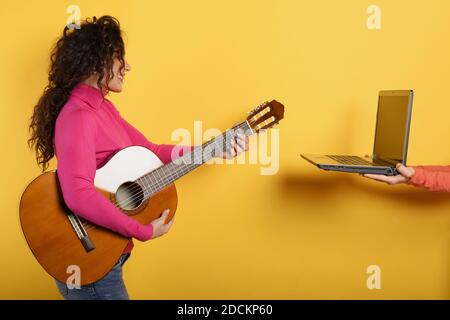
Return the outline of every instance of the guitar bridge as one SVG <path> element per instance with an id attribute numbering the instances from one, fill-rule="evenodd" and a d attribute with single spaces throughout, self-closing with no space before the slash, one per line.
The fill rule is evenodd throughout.
<path id="1" fill-rule="evenodd" d="M 89 252 L 96 248 L 95 247 L 91 241 L 88 234 L 79 218 L 79 217 L 72 213 L 69 213 L 67 216 L 75 232 L 81 243 L 86 251 L 87 252 Z"/>

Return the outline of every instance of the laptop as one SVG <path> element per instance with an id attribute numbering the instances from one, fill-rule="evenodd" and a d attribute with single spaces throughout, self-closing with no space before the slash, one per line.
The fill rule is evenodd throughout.
<path id="1" fill-rule="evenodd" d="M 398 174 L 396 170 L 396 163 L 406 164 L 411 117 L 413 98 L 414 94 L 412 90 L 390 90 L 379 92 L 377 117 L 376 122 L 375 138 L 372 156 L 363 157 L 348 155 L 314 155 L 302 154 L 301 156 L 306 160 L 321 169 L 335 171 L 366 174 L 377 174 L 390 176 Z"/>

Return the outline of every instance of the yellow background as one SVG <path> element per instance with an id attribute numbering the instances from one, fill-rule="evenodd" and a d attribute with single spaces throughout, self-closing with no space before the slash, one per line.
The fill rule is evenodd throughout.
<path id="1" fill-rule="evenodd" d="M 347 299 L 450 298 L 450 197 L 446 194 L 432 193 L 407 186 L 390 187 L 352 175 L 322 172 L 300 159 L 299 153 L 370 153 L 373 139 L 378 89 L 414 89 L 416 93 L 413 111 L 409 164 L 449 164 L 450 112 L 450 2 L 446 0 L 409 1 L 405 0 L 281 1 L 198 1 L 14 1 L 2 2 L 0 14 L 2 76 L 0 80 L 0 130 L 2 138 L 0 224 L 0 298 L 25 298 L 60 299 L 54 283 L 40 267 L 28 249 L 19 225 L 18 210 L 20 195 L 28 183 L 40 172 L 26 143 L 28 122 L 33 107 L 46 84 L 49 50 L 67 21 L 67 5 L 79 4 L 82 17 L 109 14 L 119 19 L 126 33 L 127 59 L 133 67 L 126 80 L 124 93 L 110 97 L 123 115 L 155 143 L 170 143 L 171 132 L 179 127 L 193 130 L 193 120 L 202 120 L 204 128 L 226 128 L 243 118 L 248 109 L 273 97 L 286 104 L 286 118 L 280 124 L 280 170 L 276 176 L 260 176 L 258 165 L 206 166 L 186 176 L 178 183 L 179 207 L 175 224 L 168 235 L 147 243 L 137 243 L 133 256 L 125 266 L 125 278 L 131 299 L 249 298 L 280 299 L 342 298 Z M 372 3 L 382 8 L 382 30 L 368 30 L 366 9 Z M 381 267 L 381 290 L 368 290 L 366 268 L 373 263 Z"/>

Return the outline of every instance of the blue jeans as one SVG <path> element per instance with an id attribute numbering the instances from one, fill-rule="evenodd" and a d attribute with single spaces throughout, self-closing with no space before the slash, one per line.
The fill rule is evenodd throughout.
<path id="1" fill-rule="evenodd" d="M 117 263 L 113 268 L 106 276 L 95 282 L 90 284 L 81 286 L 80 289 L 72 288 L 74 289 L 69 289 L 65 283 L 55 280 L 59 291 L 65 300 L 130 300 L 122 276 L 122 268 L 124 264 L 129 257 L 130 253 L 126 254 L 123 254 L 119 259 Z"/>

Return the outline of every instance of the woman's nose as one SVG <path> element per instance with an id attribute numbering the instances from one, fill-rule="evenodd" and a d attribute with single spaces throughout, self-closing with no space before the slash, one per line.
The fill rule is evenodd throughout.
<path id="1" fill-rule="evenodd" d="M 125 63 L 125 71 L 131 71 L 131 66 L 126 60 Z"/>

